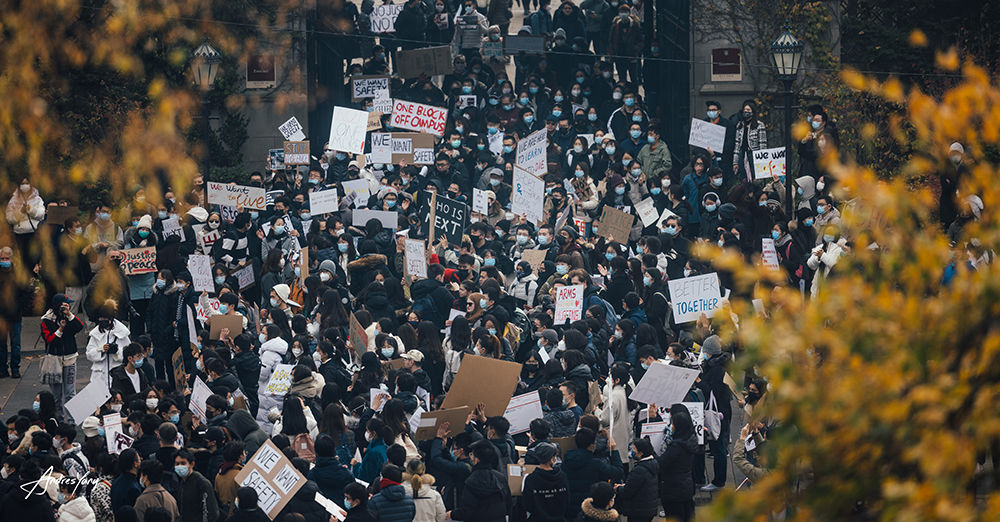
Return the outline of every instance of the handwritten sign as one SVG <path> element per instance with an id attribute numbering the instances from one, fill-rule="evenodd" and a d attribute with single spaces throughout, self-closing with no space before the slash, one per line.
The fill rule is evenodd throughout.
<path id="1" fill-rule="evenodd" d="M 233 273 L 237 278 L 241 290 L 251 286 L 255 283 L 255 278 L 252 265 L 249 265 Z"/>
<path id="2" fill-rule="evenodd" d="M 773 238 L 762 238 L 762 261 L 764 266 L 771 270 L 777 271 L 779 268 L 779 262 Z"/>
<path id="3" fill-rule="evenodd" d="M 724 148 L 726 129 L 724 126 L 718 125 L 696 118 L 692 118 L 691 127 L 689 137 L 689 145 L 706 149 L 710 148 L 716 152 L 721 152 Z"/>
<path id="4" fill-rule="evenodd" d="M 306 482 L 306 478 L 298 472 L 291 462 L 268 438 L 236 476 L 235 481 L 241 487 L 250 487 L 256 491 L 258 508 L 272 520 L 276 517 L 295 494 Z"/>
<path id="5" fill-rule="evenodd" d="M 511 199 L 511 210 L 515 215 L 525 214 L 528 222 L 537 223 L 543 219 L 543 210 L 545 191 L 545 182 L 518 166 L 513 173 L 513 183 Z"/>
<path id="6" fill-rule="evenodd" d="M 200 376 L 196 376 L 194 382 L 190 399 L 189 407 L 194 414 L 198 415 L 202 422 L 207 422 L 207 414 L 206 403 L 207 399 L 212 393 L 205 382 L 201 378 Z"/>
<path id="7" fill-rule="evenodd" d="M 405 250 L 406 272 L 412 276 L 427 278 L 427 265 L 424 242 L 419 240 L 409 239 L 405 239 Z"/>
<path id="8" fill-rule="evenodd" d="M 371 14 L 369 15 L 370 19 L 370 28 L 372 33 L 384 33 L 395 32 L 395 21 L 404 6 L 403 4 L 385 4 L 381 5 L 375 5 Z"/>
<path id="9" fill-rule="evenodd" d="M 352 226 L 364 226 L 369 220 L 373 219 L 378 220 L 387 230 L 395 230 L 398 225 L 399 212 L 391 211 L 387 211 L 363 209 L 357 209 L 352 214 Z"/>
<path id="10" fill-rule="evenodd" d="M 481 53 L 484 58 L 493 58 L 491 57 L 502 58 L 504 55 L 504 45 L 503 41 L 490 41 L 482 43 Z"/>
<path id="11" fill-rule="evenodd" d="M 365 330 L 352 312 L 350 316 L 349 327 L 349 342 L 350 346 L 359 356 L 367 350 L 368 341 L 368 337 Z"/>
<path id="12" fill-rule="evenodd" d="M 773 176 L 785 176 L 786 168 L 785 147 L 753 151 L 753 160 L 755 179 L 759 180 L 764 179 L 769 179 Z"/>
<path id="13" fill-rule="evenodd" d="M 450 45 L 438 46 L 397 52 L 395 63 L 398 75 L 403 78 L 414 78 L 426 73 L 427 77 L 444 74 L 452 74 L 453 68 L 452 49 Z"/>
<path id="14" fill-rule="evenodd" d="M 399 164 L 404 161 L 409 163 L 420 164 L 434 164 L 433 154 L 434 138 L 431 134 L 407 132 L 398 132 L 396 133 L 391 133 L 391 163 L 395 164 Z M 430 151 L 430 158 L 426 158 L 426 154 L 422 157 L 418 157 L 418 151 Z"/>
<path id="15" fill-rule="evenodd" d="M 635 205 L 635 208 L 645 228 L 657 222 L 659 215 L 652 198 L 646 198 Z"/>
<path id="16" fill-rule="evenodd" d="M 212 273 L 211 264 L 211 257 L 207 255 L 190 255 L 188 261 L 188 269 L 192 278 L 192 283 L 195 291 L 200 292 L 205 291 L 214 293 L 215 289 Z"/>
<path id="17" fill-rule="evenodd" d="M 370 137 L 371 143 L 371 159 L 372 163 L 382 164 L 393 163 L 392 146 L 392 133 L 371 133 Z"/>
<path id="18" fill-rule="evenodd" d="M 177 348 L 173 354 L 171 359 L 172 373 L 174 377 L 174 382 L 178 390 L 182 390 L 186 385 L 186 371 L 183 356 L 182 348 Z M 190 311 L 188 311 L 189 317 L 190 315 Z"/>
<path id="19" fill-rule="evenodd" d="M 541 405 L 539 392 L 536 391 L 518 396 L 512 397 L 503 416 L 510 422 L 509 434 L 514 435 L 529 431 L 531 421 L 535 419 L 543 417 L 543 411 Z"/>
<path id="20" fill-rule="evenodd" d="M 544 249 L 529 249 L 523 251 L 522 254 L 521 260 L 528 262 L 532 269 L 532 270 L 537 272 L 538 268 L 545 259 L 548 251 Z"/>
<path id="21" fill-rule="evenodd" d="M 328 144 L 332 150 L 360 154 L 364 154 L 365 136 L 367 131 L 368 115 L 367 111 L 357 110 L 338 106 L 334 108 Z"/>
<path id="22" fill-rule="evenodd" d="M 407 129 L 430 134 L 441 137 L 445 129 L 448 113 L 447 109 L 417 103 L 399 99 L 395 99 L 393 105 L 391 125 L 396 128 Z"/>
<path id="23" fill-rule="evenodd" d="M 212 246 L 217 241 L 221 238 L 221 233 L 217 230 L 208 230 L 199 236 L 199 241 L 202 247 L 203 251 L 208 251 Z"/>
<path id="24" fill-rule="evenodd" d="M 308 165 L 310 162 L 310 141 L 287 141 L 283 145 L 284 149 L 285 165 Z"/>
<path id="25" fill-rule="evenodd" d="M 682 401 L 699 374 L 700 370 L 678 366 L 674 366 L 660 362 L 654 362 L 645 373 L 630 395 L 630 399 L 645 404 L 670 405 Z"/>
<path id="26" fill-rule="evenodd" d="M 230 184 L 225 184 L 213 182 L 208 182 L 208 203 L 237 208 L 241 207 L 245 209 L 266 210 L 266 193 L 264 189 L 260 188 Z"/>
<path id="27" fill-rule="evenodd" d="M 546 165 L 546 151 L 548 143 L 547 129 L 540 129 L 518 142 L 516 154 L 516 165 L 520 167 L 529 173 L 537 177 L 544 176 L 547 170 Z"/>
<path id="28" fill-rule="evenodd" d="M 345 194 L 345 198 L 352 197 L 356 208 L 362 208 L 366 206 L 370 193 L 370 186 L 368 181 L 364 179 L 343 181 L 342 184 Z"/>
<path id="29" fill-rule="evenodd" d="M 619 210 L 606 204 L 603 208 L 601 217 L 599 221 L 599 226 L 596 232 L 597 235 L 623 243 L 627 243 L 634 218 L 631 214 Z"/>
<path id="30" fill-rule="evenodd" d="M 681 402 L 688 410 L 694 427 L 694 431 L 697 435 L 699 445 L 704 443 L 705 430 L 704 427 L 704 403 L 700 402 Z"/>
<path id="31" fill-rule="evenodd" d="M 488 198 L 485 191 L 477 188 L 473 188 L 473 200 L 472 211 L 477 212 L 484 215 L 488 214 Z"/>
<path id="32" fill-rule="evenodd" d="M 309 207 L 312 216 L 317 216 L 339 211 L 339 200 L 337 190 L 329 189 L 331 190 L 314 191 L 309 193 Z"/>
<path id="33" fill-rule="evenodd" d="M 390 92 L 389 79 L 387 76 L 352 76 L 350 80 L 351 82 L 351 89 L 352 101 L 357 102 L 364 99 L 381 97 L 388 97 Z"/>
<path id="34" fill-rule="evenodd" d="M 124 275 L 133 275 L 149 273 L 153 273 L 157 271 L 156 264 L 156 247 L 145 247 L 120 250 L 117 253 L 120 258 L 120 266 Z"/>
<path id="35" fill-rule="evenodd" d="M 279 396 L 284 396 L 288 391 L 292 382 L 292 371 L 295 365 L 289 364 L 277 364 L 267 384 L 264 389 L 264 393 L 268 395 Z"/>
<path id="36" fill-rule="evenodd" d="M 556 298 L 556 305 L 554 321 L 554 325 L 564 325 L 567 321 L 572 322 L 582 319 L 582 309 L 584 297 L 584 285 L 573 285 L 558 288 Z"/>
<path id="37" fill-rule="evenodd" d="M 435 237 L 445 235 L 451 244 L 460 245 L 468 219 L 468 205 L 437 194 L 436 199 L 436 204 L 433 214 L 435 225 Z M 426 192 L 421 205 L 420 214 L 424 216 L 421 231 L 422 235 L 429 237 L 429 225 L 432 215 L 430 204 L 431 197 Z"/>
<path id="38" fill-rule="evenodd" d="M 710 319 L 720 307 L 722 300 L 717 274 L 713 273 L 678 279 L 671 279 L 668 284 L 675 323 L 681 324 L 697 320 L 701 313 L 705 313 Z"/>
<path id="39" fill-rule="evenodd" d="M 278 128 L 285 140 L 294 141 L 300 141 L 305 140 L 306 136 L 303 131 L 303 128 L 295 116 L 293 116 Z"/>

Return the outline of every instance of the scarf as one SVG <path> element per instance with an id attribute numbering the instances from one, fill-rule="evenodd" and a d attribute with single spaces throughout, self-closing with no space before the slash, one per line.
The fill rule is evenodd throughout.
<path id="1" fill-rule="evenodd" d="M 391 480 L 383 477 L 380 482 L 380 489 L 382 489 L 395 485 L 400 485 L 400 483 Z"/>

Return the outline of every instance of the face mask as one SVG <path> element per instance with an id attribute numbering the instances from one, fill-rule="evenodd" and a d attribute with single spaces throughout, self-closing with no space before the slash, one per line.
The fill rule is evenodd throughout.
<path id="1" fill-rule="evenodd" d="M 621 100 L 622 96 L 622 94 L 623 93 L 615 91 L 617 92 L 613 92 L 612 97 L 615 101 Z M 603 73 L 607 76 L 604 77 L 609 77 L 610 73 L 605 72 L 607 73 Z"/>
<path id="2" fill-rule="evenodd" d="M 812 121 L 811 124 L 812 129 L 815 130 L 819 130 L 822 124 L 822 122 L 816 121 Z"/>
<path id="3" fill-rule="evenodd" d="M 616 257 L 616 254 L 606 252 L 605 255 L 606 260 L 610 261 Z"/>
<path id="4" fill-rule="evenodd" d="M 512 146 L 503 145 L 503 151 L 505 154 L 509 154 L 514 151 Z"/>
<path id="5" fill-rule="evenodd" d="M 190 468 L 185 465 L 175 465 L 174 470 L 177 475 L 182 478 L 186 478 L 190 472 Z"/>
<path id="6" fill-rule="evenodd" d="M 803 224 L 808 227 L 812 227 L 812 226 L 814 222 L 813 218 L 808 218 L 804 220 Z"/>
<path id="7" fill-rule="evenodd" d="M 631 175 L 636 178 L 640 177 L 642 173 L 641 169 L 632 169 L 631 171 Z"/>
<path id="8" fill-rule="evenodd" d="M 229 309 L 227 304 L 221 304 L 218 309 L 219 313 L 224 315 L 228 313 Z"/>
<path id="9" fill-rule="evenodd" d="M 147 398 L 146 401 L 147 408 L 151 410 L 155 409 L 158 405 L 158 398 Z"/>
<path id="10" fill-rule="evenodd" d="M 277 225 L 273 227 L 273 231 L 276 236 L 279 236 L 285 233 L 285 227 L 282 225 Z"/>
<path id="11" fill-rule="evenodd" d="M 300 214 L 300 219 L 303 221 L 309 221 L 311 218 L 311 214 L 308 212 L 304 212 Z"/>
<path id="12" fill-rule="evenodd" d="M 664 228 L 665 232 L 670 235 L 673 236 L 677 234 L 677 230 L 675 226 L 668 226 Z"/>
<path id="13" fill-rule="evenodd" d="M 562 103 L 564 100 L 564 96 L 560 95 L 557 95 L 553 96 L 553 101 L 557 103 Z M 557 111 L 553 111 L 554 115 Z M 558 111 L 559 113 L 561 116 L 561 111 Z"/>
<path id="14" fill-rule="evenodd" d="M 654 187 L 650 189 L 650 193 L 655 196 L 660 194 L 662 191 L 662 189 L 658 187 Z"/>
<path id="15" fill-rule="evenodd" d="M 707 204 L 709 205 L 705 205 L 705 209 L 709 212 L 713 212 L 716 210 L 717 206 L 714 204 Z"/>
<path id="16" fill-rule="evenodd" d="M 158 211 L 158 215 L 157 213 L 159 219 L 166 219 L 168 214 L 167 213 L 166 211 Z"/>
<path id="17" fill-rule="evenodd" d="M 817 209 L 816 210 L 817 214 L 821 215 L 825 213 L 826 211 L 826 206 L 824 205 L 817 205 Z"/>
<path id="18" fill-rule="evenodd" d="M 495 336 L 497 332 L 498 331 L 494 328 L 491 328 L 487 329 L 488 333 L 492 336 Z"/>
<path id="19" fill-rule="evenodd" d="M 390 348 L 385 348 L 381 349 L 381 354 L 386 358 L 390 358 L 394 353 L 394 349 Z"/>
<path id="20" fill-rule="evenodd" d="M 103 426 L 99 426 L 101 427 L 98 427 L 98 435 L 102 437 L 104 437 L 106 434 L 105 428 Z"/>
<path id="21" fill-rule="evenodd" d="M 565 265 L 558 265 L 557 264 L 556 269 L 557 274 L 561 275 L 565 275 L 568 271 L 568 267 Z"/>
<path id="22" fill-rule="evenodd" d="M 138 233 L 139 237 L 143 239 L 145 239 L 149 236 L 150 232 L 147 230 L 139 230 Z"/>
<path id="23" fill-rule="evenodd" d="M 614 333 L 614 337 L 618 339 L 619 339 L 623 338 L 623 334 L 620 330 L 616 330 Z"/>
<path id="24" fill-rule="evenodd" d="M 472 87 L 470 86 L 462 86 L 462 88 L 461 89 L 463 94 L 470 94 L 472 91 Z"/>
<path id="25" fill-rule="evenodd" d="M 642 117 L 640 116 L 633 116 L 632 119 L 632 121 L 637 123 L 642 122 Z"/>
<path id="26" fill-rule="evenodd" d="M 109 220 L 110 218 L 110 214 L 108 213 L 98 213 L 97 215 L 98 219 L 105 221 Z"/>
<path id="27" fill-rule="evenodd" d="M 39 401 L 34 401 L 32 405 L 32 407 L 33 411 L 37 413 L 38 412 L 40 411 L 40 405 Z"/>
<path id="28" fill-rule="evenodd" d="M 259 212 L 255 211 L 250 211 L 249 214 L 251 218 L 251 219 L 255 220 L 259 218 Z"/>
<path id="29" fill-rule="evenodd" d="M 706 116 L 707 114 L 708 119 L 713 120 L 717 119 L 718 118 L 719 112 L 717 111 L 713 111 L 709 110 L 711 111 L 707 111 Z"/>
<path id="30" fill-rule="evenodd" d="M 743 114 L 743 119 L 745 120 L 749 120 L 751 119 L 753 115 L 752 112 L 748 111 L 744 111 Z"/>
<path id="31" fill-rule="evenodd" d="M 634 98 L 628 98 L 624 100 L 624 102 L 625 106 L 630 107 L 634 106 L 635 102 Z"/>
<path id="32" fill-rule="evenodd" d="M 487 307 L 487 299 L 485 298 L 481 298 L 479 303 L 481 308 L 486 309 Z"/>
<path id="33" fill-rule="evenodd" d="M 293 355 L 297 358 L 302 355 L 303 351 L 303 349 L 298 347 L 293 347 L 292 350 Z"/>
<path id="34" fill-rule="evenodd" d="M 713 178 L 711 181 L 712 185 L 716 187 L 721 186 L 723 182 L 723 178 Z"/>
<path id="35" fill-rule="evenodd" d="M 575 177 L 580 178 L 582 178 L 584 175 L 584 171 L 582 170 L 576 170 L 574 173 Z"/>
<path id="36" fill-rule="evenodd" d="M 204 371 L 203 363 L 202 363 L 200 359 L 197 359 L 196 362 L 196 369 L 199 371 Z"/>
<path id="37" fill-rule="evenodd" d="M 825 183 L 823 182 L 818 182 L 816 185 L 817 192 L 818 191 L 822 191 L 825 187 Z"/>
<path id="38" fill-rule="evenodd" d="M 573 149 L 574 153 L 579 154 L 581 154 L 583 151 L 583 146 L 581 145 L 575 145 Z"/>
<path id="39" fill-rule="evenodd" d="M 347 158 L 345 157 L 347 156 L 346 153 L 341 152 L 337 152 L 335 155 L 335 156 L 338 161 L 342 161 Z"/>
<path id="40" fill-rule="evenodd" d="M 548 244 L 549 242 L 549 237 L 547 236 L 540 236 L 539 235 L 538 240 L 539 245 L 544 246 Z"/>
<path id="41" fill-rule="evenodd" d="M 141 359 L 135 360 L 133 364 L 135 368 L 139 368 L 143 366 L 144 362 L 144 358 L 139 358 Z"/>
<path id="42" fill-rule="evenodd" d="M 161 289 L 165 288 L 166 284 L 166 281 L 164 280 L 160 280 L 158 279 L 155 284 L 156 288 Z"/>
<path id="43" fill-rule="evenodd" d="M 386 201 L 387 207 L 391 209 L 395 207 L 396 203 L 397 203 L 396 200 L 388 200 Z"/>
<path id="44" fill-rule="evenodd" d="M 501 181 L 500 179 L 492 178 L 490 180 L 490 185 L 495 187 L 500 185 Z"/>
<path id="45" fill-rule="evenodd" d="M 597 114 L 592 113 L 587 115 L 588 120 L 592 122 L 596 121 L 597 119 Z M 600 138 L 595 137 L 595 142 L 599 143 L 601 142 L 597 140 Z"/>
<path id="46" fill-rule="evenodd" d="M 778 240 L 780 237 L 780 232 L 778 231 L 773 231 L 772 229 L 771 236 L 773 240 Z"/>
<path id="47" fill-rule="evenodd" d="M 626 159 L 622 159 L 622 165 L 626 168 L 631 161 L 632 160 Z"/>
<path id="48" fill-rule="evenodd" d="M 258 337 L 261 344 L 265 343 L 267 340 L 267 338 L 266 333 L 260 333 Z"/>
<path id="49" fill-rule="evenodd" d="M 618 195 L 623 195 L 625 192 L 625 187 L 620 186 L 615 188 L 615 193 Z"/>
<path id="50" fill-rule="evenodd" d="M 615 154 L 616 150 L 617 149 L 613 146 L 607 146 L 605 150 L 607 154 L 607 155 L 612 156 Z"/>
<path id="51" fill-rule="evenodd" d="M 83 229 L 81 228 L 78 228 L 74 229 L 74 234 L 78 235 L 82 235 L 83 233 Z"/>
<path id="52" fill-rule="evenodd" d="M 823 236 L 824 242 L 829 243 L 833 242 L 835 238 L 835 236 L 826 234 Z"/>
<path id="53" fill-rule="evenodd" d="M 632 138 L 634 139 L 638 139 L 641 135 L 641 131 L 639 130 L 631 130 L 629 133 Z"/>
<path id="54" fill-rule="evenodd" d="M 526 236 L 516 236 L 516 241 L 518 245 L 523 245 L 527 243 L 528 237 Z"/>

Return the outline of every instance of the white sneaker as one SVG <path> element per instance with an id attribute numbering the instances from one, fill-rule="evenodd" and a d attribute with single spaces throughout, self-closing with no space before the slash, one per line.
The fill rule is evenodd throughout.
<path id="1" fill-rule="evenodd" d="M 724 488 L 719 487 L 712 483 L 710 483 L 700 488 L 701 491 L 710 493 Z"/>

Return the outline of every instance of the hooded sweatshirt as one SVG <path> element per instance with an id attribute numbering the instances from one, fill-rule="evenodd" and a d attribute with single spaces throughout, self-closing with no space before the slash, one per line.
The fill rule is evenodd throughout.
<path id="1" fill-rule="evenodd" d="M 529 514 L 528 521 L 557 521 L 564 520 L 569 503 L 569 484 L 566 474 L 559 469 L 548 470 L 537 468 L 525 478 L 521 501 L 524 508 Z"/>
<path id="2" fill-rule="evenodd" d="M 452 519 L 460 521 L 492 522 L 504 522 L 510 507 L 511 498 L 505 474 L 499 472 L 480 461 L 475 467 L 464 484 L 458 504 L 452 511 Z"/>

